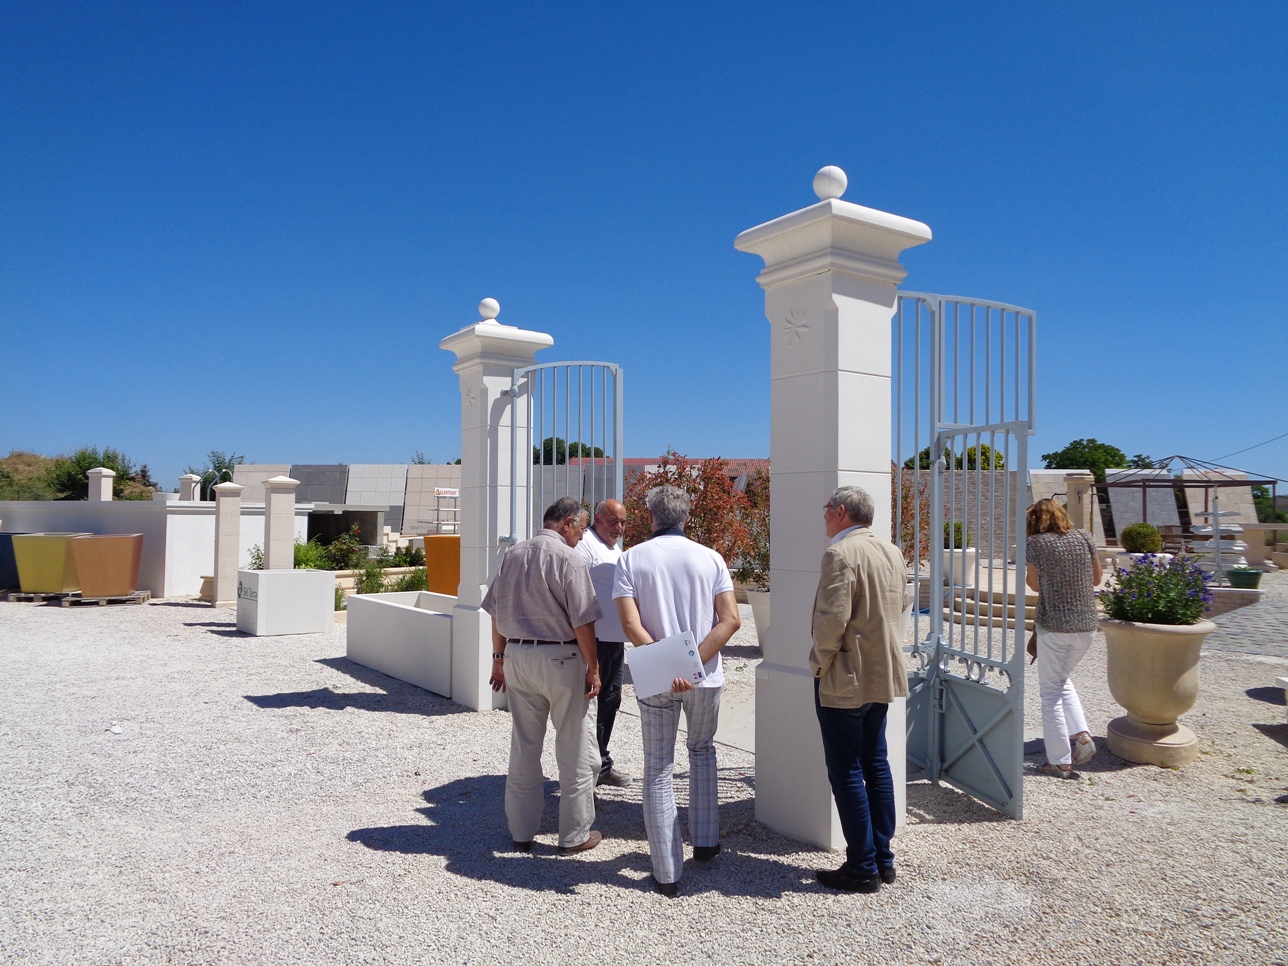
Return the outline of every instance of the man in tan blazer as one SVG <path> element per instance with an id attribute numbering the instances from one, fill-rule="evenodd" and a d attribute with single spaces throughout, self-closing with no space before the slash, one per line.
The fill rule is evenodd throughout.
<path id="1" fill-rule="evenodd" d="M 824 508 L 825 527 L 831 543 L 823 558 L 812 623 L 811 667 L 815 678 L 815 699 L 829 778 L 847 845 L 846 862 L 837 870 L 819 870 L 818 881 L 828 887 L 845 891 L 872 893 L 896 878 L 891 842 L 896 822 L 893 782 L 887 755 L 885 728 L 888 703 L 909 693 L 901 646 L 901 625 L 907 597 L 904 560 L 894 545 L 875 536 L 870 529 L 875 511 L 871 495 L 857 486 L 837 488 Z"/>

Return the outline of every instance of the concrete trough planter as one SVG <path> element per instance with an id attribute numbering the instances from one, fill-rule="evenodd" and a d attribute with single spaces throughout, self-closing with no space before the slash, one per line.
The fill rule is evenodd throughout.
<path id="1" fill-rule="evenodd" d="M 237 630 L 253 636 L 270 636 L 326 632 L 333 626 L 335 582 L 333 573 L 326 571 L 301 569 L 297 570 L 239 570 L 237 586 Z"/>
<path id="2" fill-rule="evenodd" d="M 78 533 L 44 533 L 14 534 L 13 547 L 21 591 L 26 594 L 58 594 L 69 593 L 80 589 L 80 581 L 70 547 L 71 539 L 88 534 Z"/>
<path id="3" fill-rule="evenodd" d="M 19 577 L 13 547 L 13 537 L 20 534 L 8 532 L 0 533 L 0 591 L 20 588 Z"/>
<path id="4" fill-rule="evenodd" d="M 138 580 L 143 544 L 143 533 L 130 534 L 98 534 L 79 536 L 72 539 L 69 544 L 80 583 L 82 598 L 128 597 L 138 589 Z"/>
<path id="5" fill-rule="evenodd" d="M 346 655 L 352 661 L 448 698 L 452 697 L 452 612 L 456 602 L 456 597 L 424 591 L 350 596 L 347 602 Z"/>

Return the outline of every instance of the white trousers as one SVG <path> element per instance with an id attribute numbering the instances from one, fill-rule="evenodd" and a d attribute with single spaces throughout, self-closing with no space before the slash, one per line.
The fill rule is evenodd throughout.
<path id="1" fill-rule="evenodd" d="M 509 644 L 505 651 L 504 671 L 513 730 L 505 797 L 506 816 L 513 841 L 531 842 L 540 827 L 544 806 L 544 779 L 541 760 L 547 721 L 553 722 L 556 733 L 555 747 L 560 787 L 558 846 L 571 848 L 587 841 L 594 818 L 594 784 L 600 764 L 595 732 L 596 705 L 585 697 L 586 664 L 576 644 L 528 646 Z"/>
<path id="2" fill-rule="evenodd" d="M 679 881 L 683 860 L 683 846 L 674 789 L 674 756 L 681 709 L 686 717 L 689 766 L 689 797 L 688 822 L 693 846 L 710 846 L 719 843 L 717 757 L 714 743 L 722 688 L 696 688 L 679 695 L 666 693 L 638 700 L 644 752 L 643 815 L 655 879 L 662 884 Z"/>
<path id="3" fill-rule="evenodd" d="M 1072 763 L 1070 736 L 1088 730 L 1083 709 L 1071 679 L 1072 673 L 1093 642 L 1094 632 L 1053 632 L 1038 626 L 1037 633 L 1039 694 L 1041 702 L 1044 742 L 1048 762 L 1062 766 Z"/>

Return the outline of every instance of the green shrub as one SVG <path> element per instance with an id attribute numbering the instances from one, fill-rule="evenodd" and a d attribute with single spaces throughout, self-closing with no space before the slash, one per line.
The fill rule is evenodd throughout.
<path id="1" fill-rule="evenodd" d="M 1125 528 L 1119 535 L 1119 543 L 1125 551 L 1131 553 L 1159 553 L 1164 549 L 1161 535 L 1157 528 L 1150 524 L 1141 522 L 1133 524 Z"/>
<path id="2" fill-rule="evenodd" d="M 423 567 L 426 563 L 424 551 L 419 548 L 405 547 L 398 547 L 393 553 L 391 560 L 391 566 L 398 567 Z"/>
<path id="3" fill-rule="evenodd" d="M 424 591 L 428 590 L 427 579 L 427 570 L 422 566 L 410 572 L 393 579 L 387 589 L 392 592 Z"/>
<path id="4" fill-rule="evenodd" d="M 384 592 L 384 569 L 378 561 L 370 561 L 355 575 L 355 593 L 360 594 L 371 594 Z"/>
<path id="5" fill-rule="evenodd" d="M 367 557 L 366 550 L 358 540 L 358 528 L 355 524 L 348 533 L 343 534 L 323 550 L 323 569 L 336 570 L 354 570 L 364 566 Z"/>
<path id="6" fill-rule="evenodd" d="M 256 544 L 251 547 L 249 555 L 250 559 L 249 565 L 249 569 L 254 570 L 263 570 L 265 561 L 264 552 L 260 545 Z"/>
<path id="7" fill-rule="evenodd" d="M 325 549 L 315 538 L 306 543 L 296 539 L 294 546 L 294 569 L 330 569 L 325 566 Z"/>
<path id="8" fill-rule="evenodd" d="M 960 549 L 970 546 L 970 534 L 962 522 L 952 524 L 944 523 L 944 549 Z"/>
<path id="9" fill-rule="evenodd" d="M 341 611 L 346 609 L 346 592 L 337 584 L 334 590 L 334 611 Z"/>

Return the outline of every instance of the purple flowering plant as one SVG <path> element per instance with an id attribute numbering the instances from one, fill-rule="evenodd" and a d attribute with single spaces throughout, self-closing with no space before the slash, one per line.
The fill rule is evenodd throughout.
<path id="1" fill-rule="evenodd" d="M 1107 616 L 1116 620 L 1167 625 L 1191 625 L 1201 620 L 1213 598 L 1213 592 L 1209 585 L 1212 577 L 1194 564 L 1192 558 L 1179 555 L 1168 561 L 1161 561 L 1155 554 L 1143 554 L 1132 569 L 1115 568 L 1113 586 L 1097 593 Z"/>

